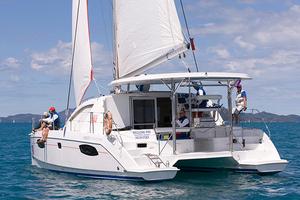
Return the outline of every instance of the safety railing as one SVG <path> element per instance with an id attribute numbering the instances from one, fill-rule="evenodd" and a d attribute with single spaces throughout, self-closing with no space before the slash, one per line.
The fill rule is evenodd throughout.
<path id="1" fill-rule="evenodd" d="M 158 133 L 156 132 L 154 128 L 154 131 L 156 135 L 156 136 L 158 139 L 158 152 L 160 156 L 161 154 L 165 148 L 167 144 L 168 144 L 172 137 L 172 134 L 169 134 L 169 138 L 168 136 L 167 140 L 162 140 L 166 142 L 165 143 L 162 148 L 161 150 L 161 146 L 160 144 L 161 140 L 161 137 L 165 135 L 166 134 Z"/>
<path id="2" fill-rule="evenodd" d="M 123 138 L 122 137 L 119 130 L 117 123 L 116 124 L 114 120 L 113 119 L 113 124 L 115 127 L 116 131 L 118 135 L 118 140 L 121 145 L 124 146 Z"/>
<path id="3" fill-rule="evenodd" d="M 267 133 L 267 134 L 271 139 L 271 132 L 264 118 L 262 117 L 255 116 L 255 119 L 258 119 L 258 121 L 263 123 L 265 127 L 265 129 Z M 248 109 L 242 113 L 249 114 L 257 114 L 261 113 L 259 110 L 254 108 L 255 109 Z M 250 120 L 250 122 L 254 122 L 252 121 Z"/>

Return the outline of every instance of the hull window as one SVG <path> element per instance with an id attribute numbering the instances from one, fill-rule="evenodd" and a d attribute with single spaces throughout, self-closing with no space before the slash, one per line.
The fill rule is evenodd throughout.
<path id="1" fill-rule="evenodd" d="M 95 147 L 88 145 L 80 145 L 79 147 L 81 152 L 86 155 L 91 156 L 97 156 L 98 154 L 98 152 Z"/>

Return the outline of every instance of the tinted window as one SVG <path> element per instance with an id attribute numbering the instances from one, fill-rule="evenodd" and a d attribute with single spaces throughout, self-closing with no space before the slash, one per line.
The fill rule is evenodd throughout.
<path id="1" fill-rule="evenodd" d="M 155 123 L 155 104 L 154 100 L 150 100 L 148 99 L 146 100 L 133 100 L 134 119 L 134 128 L 137 129 L 142 129 L 153 128 Z"/>
<path id="2" fill-rule="evenodd" d="M 158 127 L 171 127 L 172 115 L 171 103 L 171 99 L 169 98 L 157 98 L 157 111 Z"/>

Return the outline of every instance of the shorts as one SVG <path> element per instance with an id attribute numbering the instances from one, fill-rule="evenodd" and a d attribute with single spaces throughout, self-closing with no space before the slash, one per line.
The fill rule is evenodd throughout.
<path id="1" fill-rule="evenodd" d="M 241 113 L 240 112 L 244 109 L 244 107 L 240 105 L 240 106 L 235 107 L 232 111 L 232 115 L 233 114 L 237 115 Z"/>

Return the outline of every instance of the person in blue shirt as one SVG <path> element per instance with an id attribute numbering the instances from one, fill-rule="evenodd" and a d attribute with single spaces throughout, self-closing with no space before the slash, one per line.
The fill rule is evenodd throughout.
<path id="1" fill-rule="evenodd" d="M 237 95 L 235 101 L 235 107 L 232 112 L 233 118 L 233 119 L 237 125 L 239 122 L 239 115 L 242 111 L 246 111 L 247 109 L 247 98 L 246 91 L 242 90 L 242 85 L 238 85 L 237 88 Z"/>
<path id="2" fill-rule="evenodd" d="M 48 138 L 49 130 L 58 130 L 60 127 L 60 118 L 54 107 L 50 107 L 49 110 L 49 117 L 41 120 L 44 122 L 45 126 L 42 131 L 42 137 L 39 141 L 39 143 L 43 143 L 46 142 L 47 138 Z"/>
<path id="3" fill-rule="evenodd" d="M 60 127 L 60 118 L 58 114 L 55 109 L 55 107 L 50 107 L 49 110 L 49 117 L 45 119 L 42 120 L 47 123 L 49 128 L 49 129 L 54 130 L 58 130 Z"/>

